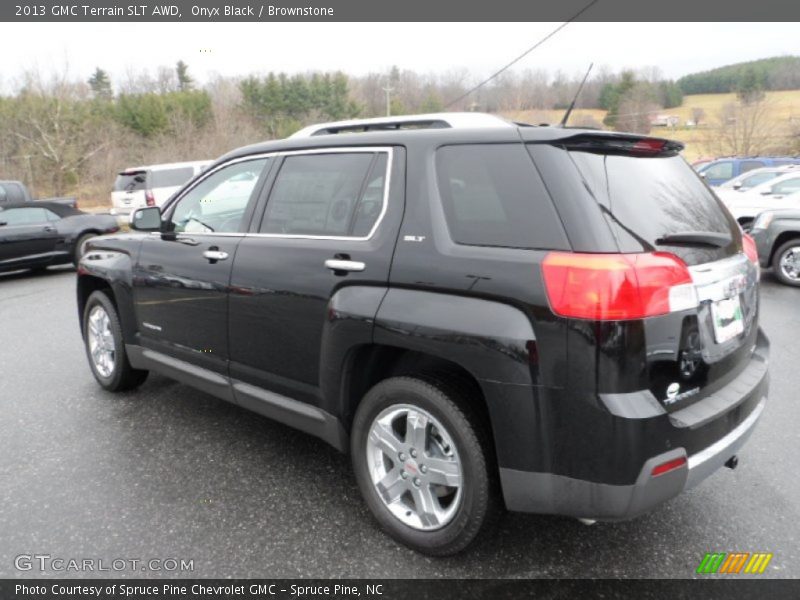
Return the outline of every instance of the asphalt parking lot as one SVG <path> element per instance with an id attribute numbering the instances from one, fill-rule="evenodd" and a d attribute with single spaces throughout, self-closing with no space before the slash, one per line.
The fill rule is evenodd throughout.
<path id="1" fill-rule="evenodd" d="M 193 572 L 114 572 L 114 576 L 249 577 L 691 577 L 706 551 L 773 552 L 774 556 L 765 577 L 800 577 L 800 481 L 796 459 L 800 454 L 800 376 L 800 291 L 777 284 L 769 273 L 762 277 L 762 325 L 772 343 L 770 402 L 735 471 L 724 470 L 656 512 L 629 522 L 586 525 L 567 518 L 508 514 L 470 551 L 454 558 L 432 559 L 401 547 L 378 530 L 358 494 L 347 458 L 318 440 L 156 375 L 135 392 L 115 396 L 100 390 L 89 372 L 79 334 L 74 296 L 75 275 L 72 269 L 53 269 L 45 273 L 0 275 L 0 577 L 40 577 L 41 572 L 16 570 L 13 559 L 19 554 L 46 554 L 60 558 L 129 559 L 172 558 L 193 560 Z M 46 571 L 44 575 L 71 576 L 75 574 Z"/>

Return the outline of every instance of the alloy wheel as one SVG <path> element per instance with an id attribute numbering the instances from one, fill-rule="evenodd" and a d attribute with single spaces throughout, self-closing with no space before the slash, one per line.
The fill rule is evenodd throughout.
<path id="1" fill-rule="evenodd" d="M 115 342 L 110 326 L 110 320 L 105 308 L 99 305 L 93 307 L 89 315 L 87 336 L 92 363 L 99 374 L 103 377 L 110 377 L 114 370 L 116 357 Z"/>
<path id="2" fill-rule="evenodd" d="M 461 503 L 464 476 L 458 453 L 451 436 L 439 420 L 428 412 L 416 406 L 402 404 L 388 407 L 374 419 L 367 438 L 366 457 L 372 484 L 383 503 L 398 520 L 415 530 L 428 531 L 442 528 L 453 519 Z"/>

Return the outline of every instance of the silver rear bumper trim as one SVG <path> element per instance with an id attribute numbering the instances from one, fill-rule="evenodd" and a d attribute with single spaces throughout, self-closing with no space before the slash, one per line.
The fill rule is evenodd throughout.
<path id="1" fill-rule="evenodd" d="M 686 488 L 692 487 L 704 479 L 719 468 L 732 456 L 739 450 L 752 432 L 765 407 L 766 399 L 762 398 L 759 403 L 742 423 L 718 441 L 699 452 L 688 457 L 688 467 L 689 471 Z"/>

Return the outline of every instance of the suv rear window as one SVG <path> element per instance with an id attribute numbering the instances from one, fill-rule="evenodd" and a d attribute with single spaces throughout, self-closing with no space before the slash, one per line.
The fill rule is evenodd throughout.
<path id="1" fill-rule="evenodd" d="M 635 252 L 655 248 L 666 250 L 665 245 L 655 242 L 667 234 L 691 232 L 711 232 L 728 234 L 735 240 L 736 225 L 717 199 L 689 165 L 679 155 L 647 157 L 553 148 L 549 151 L 567 153 L 587 189 L 604 210 L 607 220 L 622 250 Z M 692 264 L 702 259 L 697 248 L 693 248 L 691 256 L 673 249 Z M 570 173 L 558 173 L 562 177 L 569 177 Z"/>
<path id="2" fill-rule="evenodd" d="M 168 169 L 151 170 L 151 181 L 150 188 L 174 187 L 181 186 L 194 176 L 194 169 L 191 167 L 184 167 L 180 168 Z"/>
<path id="3" fill-rule="evenodd" d="M 551 200 L 529 156 L 521 144 L 450 145 L 437 150 L 436 162 L 438 186 L 450 235 L 456 243 L 468 245 L 539 249 L 563 248 L 566 244 L 563 229 Z"/>
<path id="4" fill-rule="evenodd" d="M 131 171 L 119 173 L 115 181 L 114 187 L 114 191 L 123 191 L 130 192 L 144 190 L 146 186 L 146 171 Z"/>

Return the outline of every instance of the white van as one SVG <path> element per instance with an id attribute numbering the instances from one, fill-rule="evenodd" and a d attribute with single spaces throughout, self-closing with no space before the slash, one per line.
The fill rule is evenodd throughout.
<path id="1" fill-rule="evenodd" d="M 137 208 L 148 206 L 161 206 L 177 191 L 187 182 L 210 165 L 212 160 L 198 161 L 152 165 L 125 169 L 118 174 L 111 195 L 111 214 L 118 215 L 127 215 Z"/>

